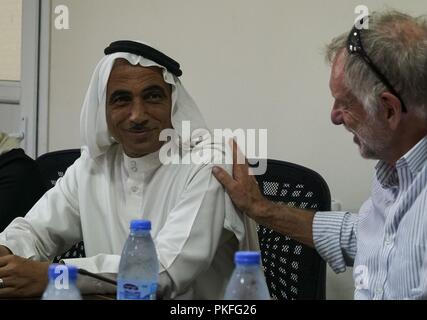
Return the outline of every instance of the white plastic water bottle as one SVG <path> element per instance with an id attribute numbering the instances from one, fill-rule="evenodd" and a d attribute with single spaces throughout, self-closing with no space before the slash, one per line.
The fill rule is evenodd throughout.
<path id="1" fill-rule="evenodd" d="M 270 300 L 270 296 L 264 275 L 261 265 L 261 257 L 260 252 L 252 251 L 239 251 L 235 253 L 235 258 L 234 258 L 236 266 L 227 286 L 224 298 L 226 300 Z"/>
<path id="2" fill-rule="evenodd" d="M 77 267 L 69 265 L 57 264 L 50 264 L 48 271 L 48 275 L 49 281 L 47 286 L 42 296 L 42 300 L 81 300 L 82 298 L 79 290 L 76 285 L 78 271 Z"/>
<path id="3" fill-rule="evenodd" d="M 158 281 L 159 264 L 156 251 L 155 246 L 150 233 L 151 227 L 151 222 L 147 220 L 132 220 L 130 226 L 130 235 L 126 241 L 122 252 L 117 279 L 117 300 L 155 300 Z"/>

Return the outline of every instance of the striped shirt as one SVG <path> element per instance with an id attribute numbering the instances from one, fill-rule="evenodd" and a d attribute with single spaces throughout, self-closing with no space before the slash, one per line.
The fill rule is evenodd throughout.
<path id="1" fill-rule="evenodd" d="M 346 212 L 317 212 L 314 217 L 313 228 L 313 235 L 315 246 L 320 255 L 324 258 L 335 272 L 344 272 L 347 266 L 354 266 L 353 275 L 355 286 L 355 299 L 427 299 L 427 138 L 426 136 L 392 166 L 382 161 L 377 164 L 370 198 L 363 204 L 358 214 Z"/>

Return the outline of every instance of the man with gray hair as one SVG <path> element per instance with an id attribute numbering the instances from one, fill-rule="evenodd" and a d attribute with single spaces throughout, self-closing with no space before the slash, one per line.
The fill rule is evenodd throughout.
<path id="1" fill-rule="evenodd" d="M 347 266 L 354 266 L 355 299 L 427 299 L 427 90 L 427 23 L 425 17 L 415 18 L 395 11 L 367 16 L 348 33 L 333 40 L 328 47 L 327 58 L 332 65 L 330 87 L 334 102 L 330 118 L 334 124 L 341 125 L 354 134 L 353 140 L 359 147 L 362 157 L 369 159 L 378 159 L 370 198 L 361 207 L 359 214 L 344 212 L 312 212 L 273 203 L 265 199 L 260 192 L 254 178 L 248 175 L 248 165 L 234 164 L 233 178 L 220 168 L 213 169 L 215 175 L 226 188 L 235 204 L 240 210 L 260 223 L 315 248 L 336 272 L 343 272 Z M 369 22 L 369 28 L 363 29 L 367 18 Z M 235 145 L 235 154 L 239 151 Z"/>

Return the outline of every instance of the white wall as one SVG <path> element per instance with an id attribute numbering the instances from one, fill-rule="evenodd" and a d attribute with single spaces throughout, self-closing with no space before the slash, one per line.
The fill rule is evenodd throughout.
<path id="1" fill-rule="evenodd" d="M 211 128 L 267 128 L 269 157 L 299 163 L 318 171 L 328 182 L 333 198 L 340 200 L 345 210 L 357 211 L 364 199 L 368 196 L 374 162 L 361 159 L 350 134 L 343 129 L 332 125 L 329 116 L 332 100 L 328 86 L 329 68 L 325 63 L 322 53 L 325 44 L 333 37 L 349 29 L 355 18 L 354 9 L 361 1 L 261 0 L 144 0 L 52 0 L 52 11 L 58 4 L 67 5 L 70 13 L 70 30 L 56 30 L 52 22 L 49 118 L 49 149 L 53 150 L 79 146 L 79 112 L 91 74 L 105 47 L 112 41 L 120 39 L 143 39 L 153 44 L 180 62 L 184 73 L 182 81 L 198 103 Z M 411 0 L 404 3 L 398 0 L 370 1 L 362 2 L 372 10 L 388 6 L 416 14 L 427 13 L 426 0 Z M 328 298 L 352 298 L 350 273 L 338 277 L 330 276 Z"/>
<path id="2" fill-rule="evenodd" d="M 22 26 L 21 28 L 22 10 L 22 0 L 3 0 L 0 4 L 0 30 L 3 30 L 0 34 L 0 80 L 20 81 L 21 63 L 21 34 Z"/>

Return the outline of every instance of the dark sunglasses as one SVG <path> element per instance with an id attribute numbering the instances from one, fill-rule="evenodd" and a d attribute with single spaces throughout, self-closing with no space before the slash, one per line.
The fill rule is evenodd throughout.
<path id="1" fill-rule="evenodd" d="M 347 49 L 349 54 L 358 54 L 365 62 L 371 70 L 375 73 L 378 78 L 387 88 L 390 92 L 398 98 L 401 104 L 402 108 L 402 112 L 407 112 L 405 105 L 401 97 L 398 93 L 383 74 L 374 64 L 368 56 L 365 51 L 362 44 L 361 35 L 362 29 L 357 28 L 355 24 L 348 37 L 347 42 Z"/>

